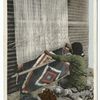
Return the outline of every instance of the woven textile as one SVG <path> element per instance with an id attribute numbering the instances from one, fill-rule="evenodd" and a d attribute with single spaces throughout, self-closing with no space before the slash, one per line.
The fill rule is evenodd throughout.
<path id="1" fill-rule="evenodd" d="M 17 60 L 18 64 L 24 63 L 34 59 L 40 55 L 41 54 L 42 54 L 45 49 L 51 50 L 55 50 L 61 47 L 63 47 L 66 42 L 69 42 L 68 37 L 68 9 L 67 0 L 14 0 L 14 8 L 15 26 L 15 38 L 16 44 Z"/>
<path id="2" fill-rule="evenodd" d="M 66 64 L 66 68 L 65 70 L 65 65 L 62 63 L 60 63 L 56 61 L 55 61 L 51 63 L 50 62 L 47 66 L 47 64 L 33 71 L 35 72 L 33 73 L 27 86 L 27 87 L 30 91 L 34 91 L 40 88 L 41 87 L 42 87 L 55 81 L 59 79 L 68 75 L 69 75 L 69 65 Z M 21 81 L 22 87 L 23 89 L 23 82 L 25 82 L 25 76 L 23 77 L 24 76 L 20 76 L 19 79 L 19 85 Z"/>
<path id="3" fill-rule="evenodd" d="M 61 72 L 61 71 L 51 67 L 47 65 L 42 74 L 40 78 L 39 76 L 39 78 L 36 82 L 36 85 L 42 86 L 48 84 L 49 84 L 54 81 L 58 79 Z"/>

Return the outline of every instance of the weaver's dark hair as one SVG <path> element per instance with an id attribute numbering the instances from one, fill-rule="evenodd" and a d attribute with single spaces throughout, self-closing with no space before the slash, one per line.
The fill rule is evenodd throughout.
<path id="1" fill-rule="evenodd" d="M 83 47 L 81 43 L 79 42 L 76 42 L 72 43 L 72 46 L 73 54 L 77 55 L 84 56 L 83 51 Z"/>

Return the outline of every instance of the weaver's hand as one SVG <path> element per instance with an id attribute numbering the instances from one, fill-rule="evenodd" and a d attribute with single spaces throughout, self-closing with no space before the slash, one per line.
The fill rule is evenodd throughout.
<path id="1" fill-rule="evenodd" d="M 71 45 L 67 43 L 66 42 L 65 47 L 70 48 L 71 48 Z"/>
<path id="2" fill-rule="evenodd" d="M 70 44 L 66 43 L 64 48 L 68 51 L 71 52 L 72 52 L 72 48 Z"/>

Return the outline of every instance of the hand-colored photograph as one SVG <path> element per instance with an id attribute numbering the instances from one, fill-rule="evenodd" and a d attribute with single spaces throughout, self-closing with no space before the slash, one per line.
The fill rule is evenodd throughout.
<path id="1" fill-rule="evenodd" d="M 94 100 L 94 68 L 96 68 L 95 62 L 94 57 L 95 59 L 94 50 L 95 46 L 94 41 L 94 34 L 96 34 L 96 31 L 94 31 L 94 0 L 7 0 L 7 100 Z"/>

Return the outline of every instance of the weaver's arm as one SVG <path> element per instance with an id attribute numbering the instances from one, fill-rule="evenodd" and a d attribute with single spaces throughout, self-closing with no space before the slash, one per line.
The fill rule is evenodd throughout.
<path id="1" fill-rule="evenodd" d="M 58 61 L 70 62 L 71 56 L 69 54 L 69 56 L 57 55 L 51 53 L 46 50 L 45 49 L 44 53 L 50 56 L 54 59 Z"/>

